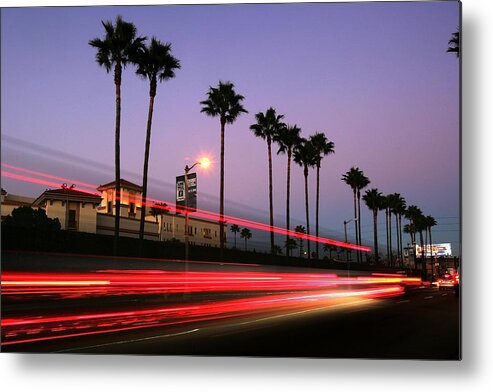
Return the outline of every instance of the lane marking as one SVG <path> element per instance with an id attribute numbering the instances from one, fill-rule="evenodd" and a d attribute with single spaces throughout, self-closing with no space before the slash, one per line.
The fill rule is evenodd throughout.
<path id="1" fill-rule="evenodd" d="M 443 298 L 443 296 L 447 296 L 447 293 L 443 293 L 442 296 Z"/>
<path id="2" fill-rule="evenodd" d="M 411 301 L 408 299 L 406 300 L 397 301 L 396 303 L 407 303 Z"/>
<path id="3" fill-rule="evenodd" d="M 423 298 L 426 300 L 431 299 L 434 297 L 432 296 L 428 296 Z"/>
<path id="4" fill-rule="evenodd" d="M 57 351 L 55 352 L 67 352 L 77 350 L 81 350 L 108 346 L 121 344 L 132 343 L 150 340 L 154 339 L 174 337 L 187 334 L 193 333 L 198 331 L 201 329 L 197 328 L 192 330 L 169 334 L 161 335 L 135 339 L 129 340 L 125 340 L 95 345 L 82 347 L 65 349 Z"/>

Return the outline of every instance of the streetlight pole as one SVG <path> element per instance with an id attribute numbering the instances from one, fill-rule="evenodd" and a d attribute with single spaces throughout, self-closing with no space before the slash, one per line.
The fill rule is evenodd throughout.
<path id="1" fill-rule="evenodd" d="M 357 222 L 358 218 L 353 218 L 347 221 L 344 221 L 344 227 L 345 241 L 346 245 L 348 243 L 347 236 L 347 224 L 351 223 L 353 221 Z M 349 261 L 349 251 L 346 247 L 346 257 L 348 263 Z"/>

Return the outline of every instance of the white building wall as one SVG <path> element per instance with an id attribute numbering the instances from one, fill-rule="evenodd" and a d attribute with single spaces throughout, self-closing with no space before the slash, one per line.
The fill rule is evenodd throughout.
<path id="1" fill-rule="evenodd" d="M 98 213 L 96 216 L 96 234 L 114 235 L 115 216 L 111 215 Z M 120 220 L 120 235 L 126 237 L 139 238 L 140 220 L 121 217 Z M 158 223 L 146 220 L 144 228 L 144 238 L 150 240 L 158 240 L 159 236 L 158 229 Z"/>
<path id="2" fill-rule="evenodd" d="M 96 217 L 97 213 L 97 207 L 92 203 L 81 203 L 79 211 L 79 217 L 78 230 L 82 232 L 96 233 L 97 219 Z"/>
<path id="3" fill-rule="evenodd" d="M 54 200 L 52 201 L 47 201 L 45 210 L 48 217 L 54 219 L 54 218 L 58 218 L 60 222 L 62 230 L 63 229 L 65 229 L 66 225 L 66 209 L 65 202 Z"/>

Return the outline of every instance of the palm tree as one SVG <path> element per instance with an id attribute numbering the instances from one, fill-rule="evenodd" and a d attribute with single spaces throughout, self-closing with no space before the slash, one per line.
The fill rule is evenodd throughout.
<path id="1" fill-rule="evenodd" d="M 115 104 L 115 196 L 116 200 L 115 209 L 114 253 L 116 254 L 118 250 L 118 245 L 120 222 L 121 185 L 120 184 L 120 130 L 121 108 L 121 92 L 122 70 L 129 63 L 135 63 L 137 56 L 143 47 L 146 37 L 137 37 L 137 29 L 132 23 L 124 21 L 121 16 L 117 16 L 114 26 L 111 21 L 102 22 L 105 31 L 105 35 L 103 39 L 97 38 L 89 41 L 89 44 L 97 49 L 96 58 L 96 62 L 101 66 L 105 68 L 108 74 L 113 68 L 116 100 Z"/>
<path id="2" fill-rule="evenodd" d="M 461 57 L 460 56 L 460 50 L 461 46 L 460 39 L 460 31 L 458 30 L 457 32 L 453 33 L 451 38 L 448 43 L 449 47 L 448 46 L 447 52 L 455 53 L 457 58 Z"/>
<path id="3" fill-rule="evenodd" d="M 277 154 L 284 153 L 286 154 L 288 159 L 287 164 L 287 180 L 286 203 L 286 228 L 287 232 L 286 237 L 286 245 L 290 239 L 289 235 L 290 225 L 290 182 L 291 164 L 293 149 L 300 143 L 300 135 L 301 129 L 296 125 L 289 125 L 282 128 L 274 136 L 273 140 L 280 146 Z M 290 248 L 288 246 L 286 250 L 288 257 L 290 254 Z"/>
<path id="4" fill-rule="evenodd" d="M 288 257 L 289 256 L 290 256 L 292 250 L 296 249 L 298 246 L 296 240 L 292 238 L 288 238 L 285 242 L 286 253 Z"/>
<path id="5" fill-rule="evenodd" d="M 275 244 L 274 245 L 273 250 L 273 254 L 276 255 L 281 255 L 283 254 L 282 249 L 279 245 Z"/>
<path id="6" fill-rule="evenodd" d="M 358 242 L 360 246 L 362 244 L 361 235 L 361 217 L 360 206 L 361 194 L 361 190 L 367 187 L 370 183 L 370 182 L 369 178 L 364 175 L 362 171 L 361 174 L 359 178 L 358 177 L 357 188 L 357 192 L 358 214 Z M 361 250 L 357 250 L 360 255 L 360 259 L 362 262 L 362 255 Z"/>
<path id="7" fill-rule="evenodd" d="M 361 172 L 357 167 L 352 167 L 349 171 L 344 174 L 341 179 L 343 181 L 350 186 L 353 192 L 354 216 L 355 233 L 356 243 L 358 243 L 358 227 L 357 220 L 358 222 L 357 203 L 357 188 L 358 178 Z M 357 256 L 357 262 L 360 262 L 359 252 L 356 252 Z"/>
<path id="8" fill-rule="evenodd" d="M 247 251 L 247 240 L 251 238 L 252 236 L 252 235 L 251 231 L 247 228 L 243 228 L 240 233 L 240 237 L 245 239 L 245 251 Z"/>
<path id="9" fill-rule="evenodd" d="M 421 256 L 422 270 L 425 277 L 426 275 L 426 270 L 425 251 L 424 246 L 423 233 L 426 229 L 426 225 L 425 218 L 422 214 L 420 214 L 414 217 L 415 224 L 414 222 L 414 225 L 415 229 L 419 234 L 419 238 L 421 250 Z"/>
<path id="10" fill-rule="evenodd" d="M 162 82 L 175 77 L 175 70 L 180 68 L 180 61 L 171 55 L 171 44 L 162 42 L 153 37 L 149 46 L 144 47 L 137 60 L 138 67 L 136 71 L 137 75 L 150 82 L 149 95 L 149 104 L 146 135 L 143 176 L 141 217 L 139 234 L 140 246 L 142 252 L 142 247 L 144 235 L 148 174 L 148 168 L 153 110 L 155 97 L 157 93 L 157 81 Z"/>
<path id="11" fill-rule="evenodd" d="M 157 218 L 162 215 L 169 214 L 170 210 L 170 209 L 166 203 L 155 203 L 150 209 L 150 215 L 154 217 L 157 223 Z"/>
<path id="12" fill-rule="evenodd" d="M 271 145 L 274 137 L 278 134 L 280 130 L 287 126 L 281 121 L 284 116 L 277 114 L 274 108 L 270 107 L 265 113 L 260 112 L 255 115 L 256 120 L 256 124 L 252 124 L 250 128 L 254 133 L 256 137 L 259 137 L 267 141 L 268 152 L 269 198 L 270 224 L 270 231 L 271 253 L 274 253 L 273 208 L 272 172 L 272 162 Z"/>
<path id="13" fill-rule="evenodd" d="M 318 132 L 311 136 L 310 135 L 310 140 L 313 145 L 315 149 L 317 154 L 316 165 L 317 170 L 316 191 L 316 237 L 320 236 L 319 235 L 319 206 L 320 184 L 320 172 L 321 162 L 324 156 L 335 153 L 334 148 L 334 143 L 330 141 L 326 138 L 325 134 Z M 316 245 L 316 254 L 317 260 L 319 257 L 319 244 L 317 240 Z"/>
<path id="14" fill-rule="evenodd" d="M 406 211 L 406 200 L 398 194 L 399 195 L 396 199 L 396 202 L 394 206 L 394 211 L 397 215 L 397 219 L 396 221 L 397 225 L 398 237 L 398 250 L 399 258 L 402 266 L 403 260 L 403 253 L 402 230 L 402 224 L 401 220 L 402 216 Z"/>
<path id="15" fill-rule="evenodd" d="M 220 240 L 221 258 L 223 257 L 224 243 L 225 238 L 224 231 L 224 149 L 225 125 L 234 123 L 241 113 L 248 113 L 242 105 L 244 97 L 235 92 L 233 83 L 220 81 L 218 87 L 210 87 L 207 93 L 207 100 L 201 101 L 202 109 L 200 110 L 208 116 L 215 117 L 219 116 L 221 128 L 220 132 L 221 136 L 220 179 Z"/>
<path id="16" fill-rule="evenodd" d="M 432 228 L 433 227 L 437 225 L 435 218 L 429 215 L 425 217 L 425 220 L 427 228 L 429 234 L 430 254 L 430 258 L 432 265 L 432 272 L 435 259 L 433 255 L 433 250 L 432 231 L 431 232 Z"/>
<path id="17" fill-rule="evenodd" d="M 230 231 L 234 233 L 234 248 L 236 248 L 236 243 L 237 233 L 241 232 L 240 231 L 240 227 L 236 224 L 234 224 L 230 227 Z"/>
<path id="18" fill-rule="evenodd" d="M 308 236 L 310 235 L 309 216 L 309 206 L 308 185 L 308 181 L 309 167 L 313 167 L 316 163 L 317 155 L 316 151 L 313 145 L 310 141 L 303 138 L 294 150 L 294 161 L 298 164 L 303 167 L 304 172 L 305 184 L 305 200 L 306 222 L 306 232 Z M 307 238 L 307 243 L 308 259 L 311 260 L 310 247 L 310 242 Z"/>
<path id="19" fill-rule="evenodd" d="M 299 253 L 299 257 L 301 258 L 303 253 L 303 237 L 302 235 L 306 234 L 306 230 L 304 226 L 300 225 L 299 225 L 295 227 L 295 232 L 301 234 L 298 236 L 299 244 L 299 249 L 300 249 Z"/>
<path id="20" fill-rule="evenodd" d="M 382 196 L 382 200 L 380 208 L 380 210 L 385 210 L 386 220 L 385 222 L 386 226 L 386 245 L 387 261 L 388 263 L 390 259 L 389 234 L 389 201 L 388 196 Z"/>
<path id="21" fill-rule="evenodd" d="M 378 241 L 377 224 L 378 212 L 382 205 L 383 201 L 383 195 L 375 188 L 366 191 L 362 198 L 366 204 L 369 209 L 373 212 L 374 234 L 374 245 L 375 263 L 379 263 Z"/>
<path id="22" fill-rule="evenodd" d="M 416 232 L 419 232 L 418 228 L 417 221 L 422 214 L 421 208 L 420 210 L 416 205 L 411 205 L 406 208 L 404 215 L 409 221 L 410 232 L 411 236 L 414 255 L 415 269 L 416 267 L 417 258 L 416 251 Z"/>
<path id="23" fill-rule="evenodd" d="M 370 181 L 363 173 L 360 169 L 356 167 L 352 167 L 349 171 L 345 173 L 341 179 L 353 189 L 355 225 L 356 241 L 359 246 L 361 243 L 361 239 L 360 230 L 361 232 L 360 201 L 361 196 L 360 191 L 369 185 Z M 359 250 L 355 253 L 357 253 L 357 259 L 358 263 L 362 262 L 362 258 L 361 251 Z"/>
<path id="24" fill-rule="evenodd" d="M 391 233 L 392 223 L 391 224 L 392 218 L 392 212 L 395 216 L 396 230 L 396 234 L 397 254 L 399 259 L 400 246 L 399 235 L 398 210 L 405 209 L 405 202 L 399 193 L 395 193 L 387 196 L 388 198 L 388 203 L 389 213 L 388 217 L 389 221 L 389 228 L 390 250 L 390 254 L 391 258 L 390 260 L 391 264 L 393 263 L 392 248 L 392 237 Z"/>
<path id="25" fill-rule="evenodd" d="M 329 259 L 332 259 L 332 253 L 333 251 L 337 251 L 337 247 L 336 246 L 331 244 L 325 243 L 323 247 L 323 251 L 329 253 Z"/>
<path id="26" fill-rule="evenodd" d="M 413 255 L 415 251 L 415 247 L 413 243 L 414 239 L 414 237 L 413 237 L 415 232 L 414 227 L 412 224 L 406 224 L 405 226 L 404 224 L 403 232 L 409 234 L 410 236 L 411 242 L 413 245 Z M 416 258 L 414 258 L 414 269 L 416 269 Z"/>

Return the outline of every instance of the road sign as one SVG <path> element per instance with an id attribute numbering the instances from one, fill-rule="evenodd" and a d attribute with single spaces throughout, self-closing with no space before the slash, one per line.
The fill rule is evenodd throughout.
<path id="1" fill-rule="evenodd" d="M 190 173 L 187 175 L 188 179 L 188 203 L 189 211 L 195 211 L 197 207 L 197 178 L 196 173 Z M 176 177 L 176 197 L 177 213 L 181 213 L 183 211 L 178 206 L 185 206 L 185 176 L 181 175 Z"/>

